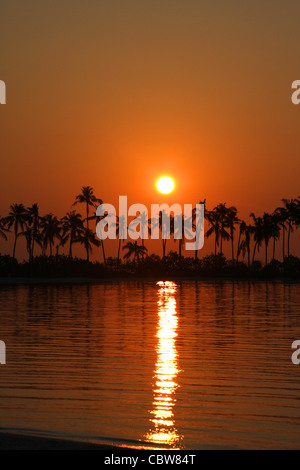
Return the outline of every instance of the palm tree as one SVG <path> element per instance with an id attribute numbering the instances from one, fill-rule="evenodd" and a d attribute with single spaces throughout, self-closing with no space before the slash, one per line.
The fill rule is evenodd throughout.
<path id="1" fill-rule="evenodd" d="M 101 241 L 97 238 L 95 233 L 88 229 L 84 228 L 83 232 L 79 234 L 79 235 L 75 237 L 74 242 L 78 242 L 80 243 L 85 247 L 87 255 L 86 259 L 89 261 L 89 256 L 91 252 L 92 254 L 92 246 L 100 247 L 99 246 Z"/>
<path id="2" fill-rule="evenodd" d="M 298 198 L 296 200 L 296 208 L 295 221 L 297 228 L 300 224 L 300 196 L 298 196 Z"/>
<path id="3" fill-rule="evenodd" d="M 220 230 L 220 254 L 223 254 L 223 239 L 226 240 L 230 240 L 230 234 L 225 230 L 228 226 L 227 220 L 228 208 L 226 208 L 226 203 L 219 203 L 214 209 L 218 218 L 219 218 Z"/>
<path id="4" fill-rule="evenodd" d="M 242 233 L 244 237 L 239 244 L 237 256 L 237 263 L 238 261 L 238 257 L 240 252 L 242 251 L 243 255 L 243 259 L 245 257 L 245 253 L 247 252 L 248 262 L 248 268 L 250 269 L 251 264 L 250 261 L 250 249 L 251 235 L 253 232 L 253 226 L 245 224 L 245 222 L 242 222 L 243 226 L 241 232 Z"/>
<path id="5" fill-rule="evenodd" d="M 275 248 L 276 240 L 278 240 L 280 236 L 280 215 L 275 211 L 270 215 L 271 221 L 270 219 L 271 227 L 271 235 L 273 239 L 273 262 L 275 259 Z"/>
<path id="6" fill-rule="evenodd" d="M 9 215 L 5 218 L 5 222 L 6 222 L 9 229 L 13 226 L 14 227 L 14 231 L 15 237 L 13 249 L 13 257 L 15 257 L 16 248 L 16 244 L 19 233 L 19 229 L 20 227 L 22 232 L 25 223 L 28 219 L 28 214 L 23 204 L 14 204 L 10 206 L 11 211 L 10 209 Z"/>
<path id="7" fill-rule="evenodd" d="M 204 204 L 204 219 L 208 218 L 206 216 L 206 198 L 204 198 L 202 202 L 200 199 L 199 204 Z M 196 219 L 197 214 L 197 210 L 195 207 L 192 212 L 193 221 L 197 220 Z M 197 260 L 198 256 L 198 249 L 195 249 L 195 261 Z M 195 226 L 193 223 L 193 228 L 195 228 Z"/>
<path id="8" fill-rule="evenodd" d="M 87 225 L 86 227 L 88 231 L 89 229 L 89 207 L 97 208 L 97 204 L 98 205 L 103 203 L 103 201 L 95 196 L 94 194 L 94 190 L 92 187 L 88 186 L 84 186 L 81 188 L 81 192 L 80 194 L 76 196 L 76 200 L 73 204 L 73 206 L 79 203 L 82 203 L 86 205 L 86 218 Z"/>
<path id="9" fill-rule="evenodd" d="M 24 236 L 26 240 L 26 246 L 30 261 L 33 257 L 32 250 L 33 249 L 34 241 L 41 247 L 42 245 L 42 238 L 41 234 L 28 224 L 26 222 L 25 229 L 17 235 L 20 236 Z"/>
<path id="10" fill-rule="evenodd" d="M 285 258 L 285 233 L 287 229 L 286 227 L 287 215 L 287 210 L 283 207 L 278 207 L 274 212 L 276 215 L 278 222 L 279 227 L 282 229 L 282 252 L 283 262 Z"/>
<path id="11" fill-rule="evenodd" d="M 288 254 L 288 258 L 290 255 L 290 235 L 294 230 L 294 225 L 300 225 L 296 222 L 299 222 L 299 211 L 298 206 L 299 208 L 299 202 L 295 199 L 281 199 L 284 204 L 286 210 L 287 216 L 286 223 L 287 221 L 288 229 L 287 242 Z"/>
<path id="12" fill-rule="evenodd" d="M 89 215 L 89 220 L 95 220 L 97 225 L 99 221 L 101 221 L 104 217 L 108 217 L 106 216 L 98 216 L 96 215 L 96 211 L 94 211 L 94 215 L 90 216 Z M 102 239 L 99 240 L 99 245 L 96 246 L 101 246 L 102 250 L 103 260 L 105 266 L 106 264 L 106 258 L 104 246 L 104 240 Z"/>
<path id="13" fill-rule="evenodd" d="M 269 264 L 268 263 L 267 251 L 268 249 L 268 244 L 270 240 L 274 235 L 275 231 L 273 224 L 272 217 L 270 214 L 264 212 L 263 217 L 263 225 L 264 233 L 263 237 L 265 245 L 265 265 Z"/>
<path id="14" fill-rule="evenodd" d="M 30 248 L 30 258 L 34 258 L 34 245 L 36 240 L 39 244 L 40 237 L 39 236 L 39 225 L 40 219 L 39 212 L 39 208 L 37 203 L 35 203 L 31 205 L 33 206 L 27 208 L 28 217 L 28 221 L 32 227 L 33 228 L 32 232 L 32 236 L 31 238 L 32 240 Z M 28 232 L 28 236 L 29 234 L 31 232 Z"/>
<path id="15" fill-rule="evenodd" d="M 4 239 L 5 240 L 7 240 L 7 237 L 6 232 L 7 232 L 11 231 L 6 227 L 7 224 L 6 219 L 0 216 L 0 237 Z"/>
<path id="16" fill-rule="evenodd" d="M 118 238 L 118 248 L 117 261 L 119 266 L 120 261 L 120 257 L 121 245 L 125 238 L 124 237 L 127 232 L 126 218 L 124 216 L 118 217 L 120 216 L 116 216 L 117 220 L 116 225 L 116 234 Z"/>
<path id="17" fill-rule="evenodd" d="M 147 212 L 141 212 L 137 218 L 136 216 L 135 223 L 140 223 L 140 228 L 141 234 L 142 246 L 145 246 L 145 238 L 144 236 L 147 232 L 147 236 L 149 235 L 150 231 L 149 223 L 148 214 Z"/>
<path id="18" fill-rule="evenodd" d="M 165 257 L 166 253 L 166 245 L 167 241 L 170 237 L 173 232 L 174 224 L 173 216 L 170 213 L 170 228 L 166 223 L 167 216 L 165 217 L 164 218 L 165 211 L 160 211 L 157 219 L 151 218 L 149 220 L 149 226 L 152 227 L 159 227 L 159 229 L 162 235 L 163 259 Z"/>
<path id="19" fill-rule="evenodd" d="M 182 247 L 184 240 L 184 235 L 185 237 L 184 230 L 184 216 L 185 215 L 182 214 L 175 216 L 171 219 L 170 223 L 172 223 L 171 230 L 170 230 L 173 235 L 175 240 L 178 239 L 178 254 L 180 259 L 182 256 Z M 178 236 L 180 238 L 175 238 Z"/>
<path id="20" fill-rule="evenodd" d="M 240 248 L 241 240 L 242 236 L 245 234 L 247 227 L 247 225 L 245 221 L 241 220 L 240 222 L 239 229 L 239 235 L 237 247 L 237 255 L 236 260 L 238 263 L 239 257 L 239 255 L 241 251 L 241 246 Z"/>
<path id="21" fill-rule="evenodd" d="M 214 247 L 215 245 L 214 253 L 216 256 L 217 252 L 217 247 L 219 244 L 220 235 L 221 231 L 220 219 L 218 214 L 215 209 L 214 209 L 210 211 L 206 211 L 205 217 L 208 221 L 210 226 L 205 235 L 208 239 L 213 233 L 215 236 L 215 242 Z"/>
<path id="22" fill-rule="evenodd" d="M 60 222 L 57 217 L 50 213 L 42 217 L 40 221 L 41 232 L 43 243 L 43 254 L 45 254 L 49 243 L 50 251 L 50 256 L 52 256 L 52 246 L 53 248 L 55 238 L 60 239 L 61 231 L 61 226 Z"/>
<path id="23" fill-rule="evenodd" d="M 124 237 L 127 233 L 127 231 L 133 231 L 131 224 L 137 225 L 139 222 L 141 225 L 141 233 L 143 234 L 146 229 L 150 235 L 152 229 L 150 228 L 151 220 L 147 218 L 147 214 L 144 212 L 137 217 L 131 223 L 129 227 L 126 224 L 126 219 L 123 215 L 122 217 L 116 216 L 117 221 L 116 222 L 116 235 L 119 239 L 118 244 L 118 250 L 117 259 L 118 265 L 120 262 L 120 258 L 121 246 L 125 239 Z M 144 239 L 142 236 L 142 246 L 144 246 Z"/>
<path id="24" fill-rule="evenodd" d="M 126 250 L 128 252 L 124 255 L 124 259 L 129 259 L 133 254 L 134 258 L 134 262 L 139 261 L 140 257 L 143 258 L 144 256 L 147 252 L 148 251 L 146 247 L 142 245 L 138 245 L 137 241 L 133 242 L 129 242 L 121 249 Z"/>
<path id="25" fill-rule="evenodd" d="M 255 244 L 254 245 L 252 260 L 252 265 L 253 265 L 255 258 L 256 248 L 258 252 L 264 238 L 263 220 L 262 217 L 256 217 L 254 213 L 250 213 L 250 217 L 252 217 L 254 222 L 253 231 Z"/>
<path id="26" fill-rule="evenodd" d="M 91 207 L 96 208 L 97 206 L 98 205 L 103 203 L 103 201 L 95 196 L 94 194 L 94 190 L 92 187 L 88 186 L 83 186 L 81 189 L 81 193 L 76 196 L 76 200 L 73 204 L 73 206 L 79 203 L 82 203 L 86 205 L 86 219 L 85 219 L 87 224 L 86 227 L 87 231 L 89 231 L 89 219 L 90 221 L 89 212 L 89 208 Z M 89 243 L 86 244 L 86 249 L 89 250 Z M 87 252 L 87 257 L 89 260 L 89 255 Z M 103 240 L 102 242 L 102 248 L 103 246 Z"/>
<path id="27" fill-rule="evenodd" d="M 253 258 L 254 261 L 255 249 L 257 246 L 258 250 L 263 241 L 265 245 L 265 265 L 269 264 L 268 263 L 267 252 L 269 240 L 273 237 L 274 229 L 273 231 L 272 217 L 270 214 L 266 213 L 263 214 L 263 217 L 256 217 L 252 212 L 250 215 L 254 221 L 254 234 L 255 244 Z"/>
<path id="28" fill-rule="evenodd" d="M 235 225 L 239 223 L 239 219 L 237 215 L 237 211 L 236 207 L 232 206 L 232 207 L 227 208 L 226 217 L 226 224 L 228 227 L 230 231 L 230 236 L 232 252 L 232 260 L 234 260 L 234 237 Z"/>
<path id="29" fill-rule="evenodd" d="M 128 229 L 133 231 L 132 227 L 135 226 L 140 225 L 140 233 L 143 247 L 145 244 L 145 242 L 146 234 L 148 238 L 148 236 L 151 232 L 149 225 L 148 212 L 144 211 L 145 212 L 139 212 L 139 215 L 135 217 L 135 218 L 130 224 L 128 228 Z"/>
<path id="30" fill-rule="evenodd" d="M 68 239 L 69 241 L 69 257 L 72 258 L 72 246 L 76 239 L 78 242 L 78 237 L 83 236 L 84 229 L 82 217 L 80 213 L 76 213 L 76 211 L 69 212 L 61 219 L 63 232 L 62 239 L 62 244 L 64 245 Z"/>

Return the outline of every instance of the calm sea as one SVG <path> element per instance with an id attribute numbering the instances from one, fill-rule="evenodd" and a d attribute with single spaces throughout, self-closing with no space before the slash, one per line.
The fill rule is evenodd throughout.
<path id="1" fill-rule="evenodd" d="M 6 365 L 0 365 L 0 428 L 19 432 L 135 447 L 199 449 L 224 448 L 246 448 L 259 449 L 300 448 L 300 367 L 291 362 L 291 343 L 300 337 L 300 284 L 279 282 L 115 282 L 99 284 L 19 286 L 1 286 L 0 291 L 0 339 L 6 342 Z"/>

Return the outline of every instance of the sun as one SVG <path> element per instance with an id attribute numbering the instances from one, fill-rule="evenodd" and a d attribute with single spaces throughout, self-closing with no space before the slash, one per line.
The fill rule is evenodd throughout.
<path id="1" fill-rule="evenodd" d="M 167 194 L 171 192 L 174 188 L 174 183 L 172 179 L 170 177 L 164 176 L 159 179 L 156 184 L 158 191 L 160 191 L 162 193 Z"/>

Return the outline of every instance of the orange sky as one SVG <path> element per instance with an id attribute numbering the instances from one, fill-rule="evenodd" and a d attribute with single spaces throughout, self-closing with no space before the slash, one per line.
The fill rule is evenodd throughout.
<path id="1" fill-rule="evenodd" d="M 94 186 L 96 195 L 106 202 L 116 203 L 119 195 L 128 195 L 129 203 L 140 202 L 147 205 L 164 200 L 155 190 L 155 180 L 162 174 L 172 175 L 176 182 L 176 190 L 166 202 L 195 203 L 206 196 L 208 209 L 221 202 L 237 206 L 240 217 L 247 218 L 252 210 L 258 216 L 277 207 L 283 197 L 290 198 L 299 196 L 300 107 L 291 103 L 291 83 L 299 78 L 300 4 L 297 0 L 282 1 L 254 0 L 247 2 L 234 1 L 158 0 L 81 1 L 75 0 L 29 0 L 1 4 L 1 56 L 0 79 L 7 83 L 7 104 L 0 107 L 1 131 L 0 147 L 1 161 L 1 188 L 0 215 L 6 215 L 11 203 L 39 203 L 41 213 L 54 212 L 60 217 L 68 210 L 83 185 Z"/>

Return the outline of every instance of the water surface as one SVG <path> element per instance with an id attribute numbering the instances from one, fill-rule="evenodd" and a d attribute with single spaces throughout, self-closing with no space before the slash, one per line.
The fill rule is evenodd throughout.
<path id="1" fill-rule="evenodd" d="M 0 287 L 0 339 L 5 341 L 7 350 L 7 365 L 0 365 L 0 427 L 15 431 L 136 447 L 201 449 L 220 448 L 300 448 L 300 367 L 291 363 L 291 343 L 300 337 L 300 289 L 298 283 L 270 282 L 155 282 L 151 281 L 72 285 L 4 286 Z"/>

